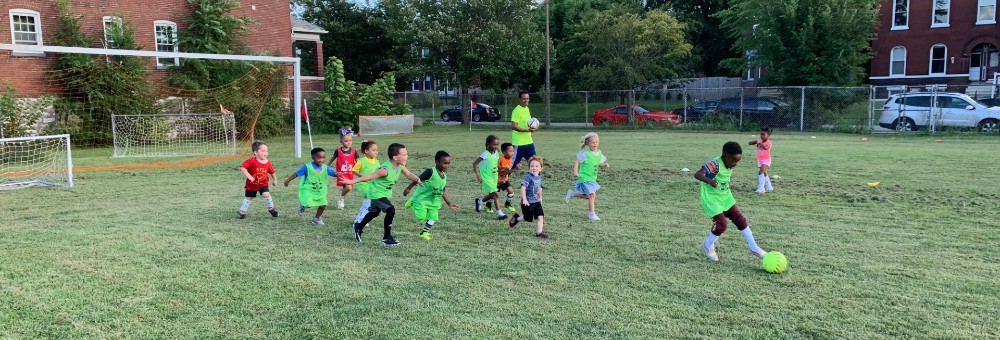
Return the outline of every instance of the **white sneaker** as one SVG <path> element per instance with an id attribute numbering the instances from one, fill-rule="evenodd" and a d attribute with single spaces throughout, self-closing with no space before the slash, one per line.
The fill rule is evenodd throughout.
<path id="1" fill-rule="evenodd" d="M 567 203 L 573 198 L 574 190 L 570 189 L 570 191 L 569 189 L 565 198 L 565 202 L 567 202 Z"/>
<path id="2" fill-rule="evenodd" d="M 599 221 L 600 219 L 595 212 L 591 212 L 587 215 L 589 215 L 589 219 L 593 221 Z"/>
<path id="3" fill-rule="evenodd" d="M 321 217 L 319 218 L 315 217 L 312 219 L 312 223 L 318 225 L 323 225 L 325 224 Z"/>
<path id="4" fill-rule="evenodd" d="M 711 249 L 707 248 L 703 242 L 702 244 L 701 242 L 702 248 L 707 258 L 712 262 L 718 262 L 719 258 L 714 247 Z"/>
<path id="5" fill-rule="evenodd" d="M 755 256 L 759 258 L 759 259 L 763 259 L 766 256 L 767 252 L 762 249 L 761 248 L 758 252 L 750 251 L 750 254 Z"/>
<path id="6" fill-rule="evenodd" d="M 341 197 L 338 201 L 338 205 L 337 205 L 339 209 L 344 209 L 345 205 L 345 201 L 343 197 Z"/>

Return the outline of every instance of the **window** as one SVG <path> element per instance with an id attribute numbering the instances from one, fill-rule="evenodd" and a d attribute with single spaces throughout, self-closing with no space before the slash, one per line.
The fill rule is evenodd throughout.
<path id="1" fill-rule="evenodd" d="M 42 46 L 42 35 L 40 23 L 40 12 L 23 9 L 13 9 L 9 11 L 11 22 L 12 40 L 14 44 L 29 45 L 33 45 Z"/>
<path id="2" fill-rule="evenodd" d="M 931 96 L 922 95 L 920 96 L 907 96 L 901 97 L 895 101 L 897 102 L 895 103 L 907 106 L 920 107 L 931 107 Z"/>
<path id="3" fill-rule="evenodd" d="M 905 69 L 906 49 L 901 46 L 897 46 L 892 49 L 890 56 L 890 76 L 898 76 L 905 75 Z"/>
<path id="4" fill-rule="evenodd" d="M 950 5 L 950 0 L 934 0 L 934 8 L 932 16 L 932 28 L 941 27 L 949 27 Z"/>
<path id="5" fill-rule="evenodd" d="M 174 22 L 158 20 L 159 21 L 154 21 L 155 41 L 156 50 L 159 52 L 177 52 L 177 26 Z M 157 66 L 175 66 L 179 64 L 179 58 L 169 58 L 157 57 Z"/>
<path id="6" fill-rule="evenodd" d="M 946 60 L 947 50 L 946 46 L 938 44 L 940 45 L 935 45 L 931 48 L 930 63 L 930 74 L 942 74 L 946 73 Z"/>
<path id="7" fill-rule="evenodd" d="M 105 48 L 109 48 L 113 49 L 114 47 L 113 35 L 111 35 L 113 28 L 122 29 L 122 21 L 120 18 L 112 16 L 103 16 L 104 40 L 104 44 Z"/>
<path id="8" fill-rule="evenodd" d="M 966 107 L 972 104 L 961 98 L 944 96 L 938 96 L 939 105 L 938 106 L 942 108 L 959 109 L 966 109 Z"/>
<path id="9" fill-rule="evenodd" d="M 979 0 L 978 3 L 977 25 L 984 24 L 995 24 L 995 14 L 996 0 Z"/>
<path id="10" fill-rule="evenodd" d="M 894 5 L 893 30 L 899 30 L 908 29 L 908 16 L 909 0 L 894 0 Z"/>

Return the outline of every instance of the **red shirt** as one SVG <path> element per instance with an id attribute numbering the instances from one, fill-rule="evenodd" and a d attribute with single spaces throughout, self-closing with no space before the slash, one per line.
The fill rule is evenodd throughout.
<path id="1" fill-rule="evenodd" d="M 246 169 L 254 179 L 253 181 L 247 179 L 245 183 L 245 189 L 249 191 L 255 191 L 267 186 L 269 183 L 269 174 L 274 174 L 275 172 L 271 162 L 261 163 L 256 157 L 252 157 L 242 163 L 241 167 Z"/>

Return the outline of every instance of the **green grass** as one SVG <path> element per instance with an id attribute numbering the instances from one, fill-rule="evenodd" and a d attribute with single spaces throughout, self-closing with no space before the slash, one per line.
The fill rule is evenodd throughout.
<path id="1" fill-rule="evenodd" d="M 681 167 L 694 169 L 717 154 L 726 140 L 750 141 L 750 133 L 612 131 L 601 133 L 601 147 L 613 166 L 601 173 L 597 209 L 603 221 L 587 221 L 585 200 L 562 203 L 582 131 L 541 131 L 535 135 L 539 154 L 545 158 L 545 203 L 547 240 L 534 239 L 527 224 L 509 231 L 505 223 L 474 212 L 471 202 L 478 192 L 470 167 L 488 132 L 438 127 L 418 129 L 416 135 L 377 137 L 383 155 L 390 142 L 405 142 L 411 156 L 408 166 L 415 171 L 431 165 L 433 152 L 443 147 L 453 155 L 448 192 L 462 207 L 458 213 L 445 209 L 430 241 L 421 240 L 411 211 L 400 209 L 394 233 L 404 245 L 390 249 L 377 244 L 381 217 L 367 230 L 365 244 L 354 243 L 348 224 L 360 201 L 352 193 L 347 210 L 328 209 L 324 228 L 295 217 L 295 188 L 273 188 L 281 218 L 271 219 L 258 199 L 243 222 L 234 218 L 243 192 L 237 161 L 194 169 L 77 173 L 74 189 L 32 188 L 0 193 L 0 337 L 9 338 L 536 338 L 983 338 L 1000 337 L 1000 265 L 996 218 L 1000 197 L 994 183 L 1000 172 L 993 164 L 1000 142 L 993 136 L 953 136 L 938 144 L 926 136 L 869 136 L 865 143 L 856 135 L 778 133 L 774 137 L 774 192 L 757 197 L 752 148 L 734 173 L 734 194 L 763 248 L 784 253 L 791 262 L 788 271 L 777 276 L 763 272 L 734 227 L 718 241 L 721 263 L 709 264 L 698 249 L 711 224 L 698 205 L 698 184 Z M 271 140 L 271 155 L 282 180 L 305 161 L 290 158 L 291 138 Z M 74 149 L 76 166 L 117 164 L 107 149 Z M 318 145 L 334 148 L 333 136 L 316 136 Z M 393 201 L 401 208 L 402 180 Z"/>

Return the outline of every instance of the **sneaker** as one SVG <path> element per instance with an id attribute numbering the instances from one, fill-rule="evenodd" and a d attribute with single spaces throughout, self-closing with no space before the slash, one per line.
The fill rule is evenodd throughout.
<path id="1" fill-rule="evenodd" d="M 425 231 L 426 232 L 423 232 L 418 236 L 426 240 L 431 240 L 431 236 L 430 233 Z"/>
<path id="2" fill-rule="evenodd" d="M 762 249 L 760 249 L 759 252 L 750 251 L 750 254 L 760 259 L 763 259 L 767 253 L 767 252 Z"/>
<path id="3" fill-rule="evenodd" d="M 601 220 L 597 215 L 595 212 L 590 212 L 588 215 L 590 220 L 594 221 L 598 221 Z"/>
<path id="4" fill-rule="evenodd" d="M 507 200 L 506 202 L 505 200 L 504 207 L 507 209 L 513 212 L 516 211 L 514 207 L 512 206 L 511 201 Z"/>
<path id="5" fill-rule="evenodd" d="M 485 209 L 486 212 L 488 213 L 492 213 L 495 211 L 490 207 L 488 205 Z"/>
<path id="6" fill-rule="evenodd" d="M 482 210 L 483 203 L 481 199 L 482 198 L 476 198 L 475 201 L 475 207 L 476 212 L 481 212 Z"/>
<path id="7" fill-rule="evenodd" d="M 549 237 L 550 236 L 543 232 L 535 234 L 535 238 L 536 237 L 543 239 L 548 239 Z"/>
<path id="8" fill-rule="evenodd" d="M 296 212 L 297 216 L 301 218 L 304 213 L 306 209 L 305 207 L 300 205 L 297 209 L 298 210 Z"/>
<path id="9" fill-rule="evenodd" d="M 408 209 L 411 208 L 412 208 L 412 199 L 413 198 L 409 199 L 404 203 L 404 208 Z"/>
<path id="10" fill-rule="evenodd" d="M 268 210 L 272 217 L 278 217 L 278 212 L 274 209 L 273 208 Z"/>
<path id="11" fill-rule="evenodd" d="M 345 201 L 343 197 L 342 197 L 338 200 L 338 204 L 337 205 L 339 209 L 344 209 L 345 205 Z"/>
<path id="12" fill-rule="evenodd" d="M 763 189 L 756 190 L 755 192 L 759 194 L 763 194 L 767 191 L 766 190 L 762 188 Z"/>
<path id="13" fill-rule="evenodd" d="M 354 223 L 353 227 L 354 231 L 354 237 L 357 242 L 361 244 L 362 240 L 361 236 L 363 232 L 359 227 L 358 223 Z"/>
<path id="14" fill-rule="evenodd" d="M 318 225 L 323 225 L 325 224 L 321 217 L 319 218 L 315 217 L 312 219 L 312 223 Z"/>
<path id="15" fill-rule="evenodd" d="M 514 213 L 509 221 L 509 226 L 510 228 L 514 228 L 519 222 L 519 219 L 520 215 L 516 213 Z"/>
<path id="16" fill-rule="evenodd" d="M 569 189 L 565 198 L 565 202 L 567 203 L 573 198 L 574 190 L 570 189 L 570 191 Z"/>
<path id="17" fill-rule="evenodd" d="M 401 244 L 401 243 L 397 241 L 392 237 L 391 236 L 386 238 L 385 237 L 382 241 L 382 244 L 386 246 L 397 246 Z"/>
<path id="18" fill-rule="evenodd" d="M 706 247 L 704 243 L 702 243 L 702 248 L 707 258 L 712 262 L 718 262 L 719 258 L 714 248 L 710 249 Z"/>
<path id="19" fill-rule="evenodd" d="M 507 219 L 508 216 L 502 213 L 502 211 L 501 210 L 501 214 L 497 215 L 497 220 L 503 220 Z"/>
<path id="20" fill-rule="evenodd" d="M 246 213 L 241 211 L 239 212 L 238 213 L 238 219 L 242 219 L 241 220 L 246 218 Z"/>

